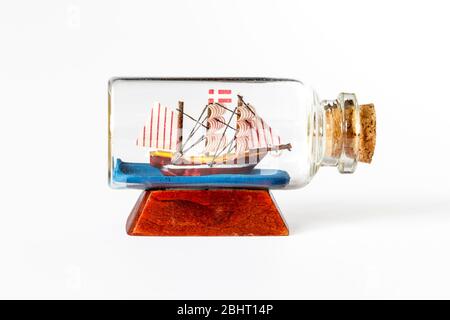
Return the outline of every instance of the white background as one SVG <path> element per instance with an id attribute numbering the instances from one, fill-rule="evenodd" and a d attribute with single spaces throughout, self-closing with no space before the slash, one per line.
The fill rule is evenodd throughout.
<path id="1" fill-rule="evenodd" d="M 0 298 L 415 298 L 450 298 L 449 101 L 449 7 L 445 1 L 157 1 L 56 1 L 2 1 L 0 5 L 0 162 L 1 166 L 0 215 Z M 354 175 L 341 175 L 333 168 L 322 169 L 310 185 L 301 190 L 273 192 L 291 229 L 290 237 L 236 238 L 135 238 L 126 236 L 124 229 L 127 216 L 140 192 L 111 190 L 107 185 L 107 80 L 112 76 L 266 76 L 298 78 L 312 84 L 323 98 L 334 98 L 341 91 L 356 92 L 360 102 L 374 102 L 377 108 L 378 124 L 377 149 L 372 166 L 360 165 Z"/>

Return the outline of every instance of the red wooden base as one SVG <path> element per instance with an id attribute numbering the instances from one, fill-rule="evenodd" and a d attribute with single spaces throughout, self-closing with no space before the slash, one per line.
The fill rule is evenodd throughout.
<path id="1" fill-rule="evenodd" d="M 288 229 L 282 218 L 278 209 L 268 190 L 222 189 L 215 189 L 211 190 L 149 190 L 142 193 L 131 213 L 127 222 L 127 234 L 137 236 L 284 236 L 288 235 Z"/>

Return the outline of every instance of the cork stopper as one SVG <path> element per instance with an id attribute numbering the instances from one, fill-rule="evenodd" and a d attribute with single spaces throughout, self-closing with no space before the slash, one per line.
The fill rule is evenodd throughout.
<path id="1" fill-rule="evenodd" d="M 359 141 L 358 160 L 361 162 L 370 163 L 372 159 L 374 153 L 376 141 L 376 121 L 375 108 L 373 104 L 365 104 L 360 106 L 360 119 L 361 127 Z"/>
<path id="2" fill-rule="evenodd" d="M 370 163 L 374 153 L 376 137 L 376 127 L 375 108 L 373 104 L 365 104 L 358 107 L 355 100 L 349 99 L 342 101 L 328 101 L 324 107 L 326 127 L 325 130 L 326 137 L 325 150 L 326 164 L 333 165 L 337 159 L 344 157 L 348 159 L 354 159 L 360 162 Z"/>

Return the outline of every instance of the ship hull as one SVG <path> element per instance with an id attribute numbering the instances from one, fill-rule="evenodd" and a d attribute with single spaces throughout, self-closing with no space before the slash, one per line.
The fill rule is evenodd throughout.
<path id="1" fill-rule="evenodd" d="M 222 174 L 247 174 L 251 172 L 256 165 L 257 164 L 249 164 L 237 165 L 229 164 L 210 166 L 206 164 L 204 165 L 169 165 L 163 166 L 160 170 L 164 176 L 200 176 Z"/>
<path id="2" fill-rule="evenodd" d="M 204 155 L 200 156 L 193 156 L 181 158 L 176 164 L 172 162 L 174 153 L 162 151 L 154 151 L 150 153 L 150 164 L 154 167 L 160 169 L 161 173 L 166 176 L 200 176 L 222 174 L 249 174 L 259 162 L 267 155 L 268 151 L 267 149 L 253 149 L 239 155 L 233 154 L 222 155 L 218 157 L 208 156 Z"/>

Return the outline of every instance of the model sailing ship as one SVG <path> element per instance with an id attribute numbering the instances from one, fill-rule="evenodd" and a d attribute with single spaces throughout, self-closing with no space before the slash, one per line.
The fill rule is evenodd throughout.
<path id="1" fill-rule="evenodd" d="M 291 143 L 282 144 L 280 137 L 273 132 L 271 127 L 256 113 L 256 109 L 244 100 L 242 96 L 237 95 L 237 105 L 233 108 L 217 102 L 208 103 L 202 110 L 199 116 L 195 118 L 184 112 L 184 103 L 179 100 L 176 118 L 175 112 L 166 107 L 162 107 L 159 103 L 151 109 L 150 117 L 136 141 L 137 146 L 150 148 L 150 165 L 159 169 L 165 176 L 198 176 L 220 174 L 243 174 L 250 173 L 257 164 L 270 152 L 278 153 L 282 150 L 291 150 Z M 185 117 L 195 122 L 194 127 L 183 142 L 183 122 Z M 188 152 L 200 144 L 205 144 L 203 151 L 198 155 L 189 155 Z M 193 138 L 201 128 L 206 131 L 198 138 Z M 233 137 L 227 141 L 227 131 L 234 131 Z M 235 117 L 234 127 L 232 121 Z"/>

